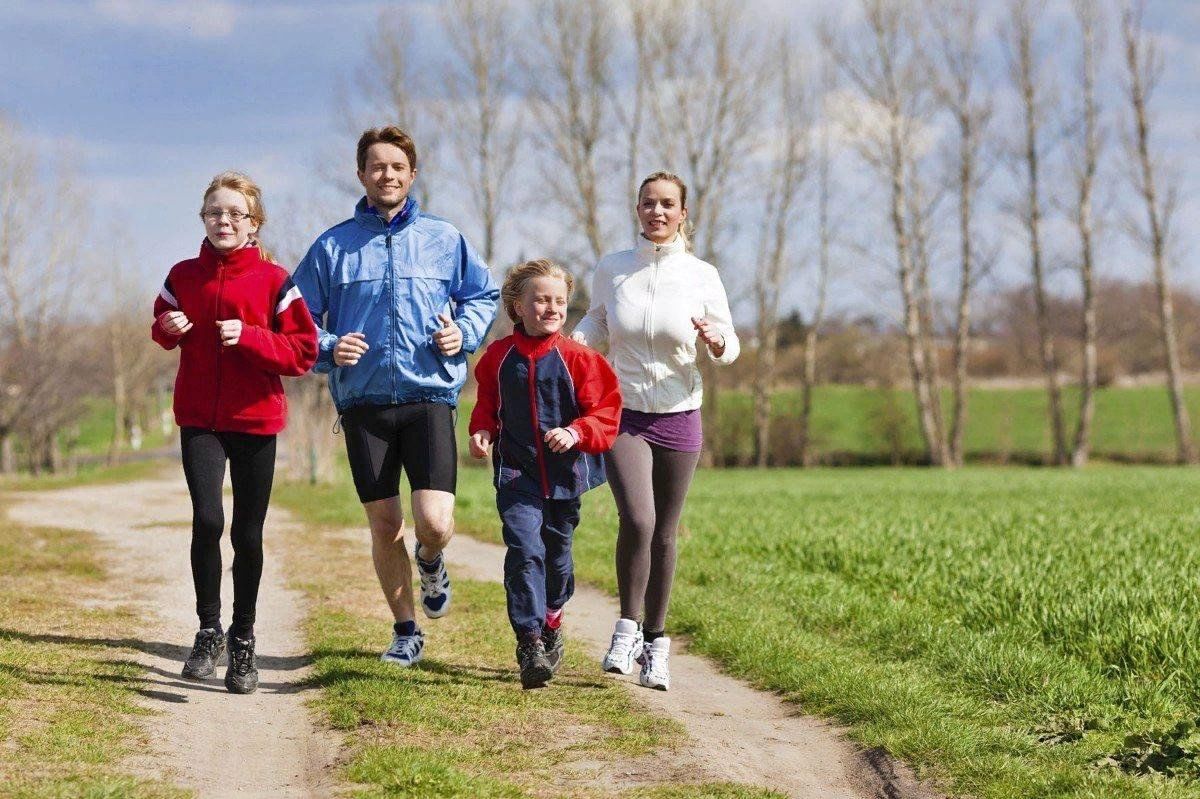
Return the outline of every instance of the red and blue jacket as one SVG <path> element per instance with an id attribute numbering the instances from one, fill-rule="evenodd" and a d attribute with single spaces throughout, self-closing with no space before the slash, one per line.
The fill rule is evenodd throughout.
<path id="1" fill-rule="evenodd" d="M 262 258 L 259 247 L 249 246 L 222 254 L 205 238 L 198 257 L 178 263 L 170 271 L 155 302 L 151 336 L 165 349 L 181 349 L 174 394 L 174 413 L 178 426 L 264 435 L 276 434 L 286 425 L 287 403 L 280 375 L 301 376 L 311 368 L 317 357 L 317 330 L 304 301 L 286 269 Z M 161 326 L 162 315 L 175 310 L 184 312 L 193 326 L 181 336 L 170 334 Z M 240 320 L 244 325 L 237 345 L 224 347 L 216 323 L 220 320 Z"/>
<path id="2" fill-rule="evenodd" d="M 611 448 L 617 435 L 622 404 L 618 380 L 607 360 L 599 353 L 556 333 L 545 337 L 528 336 L 519 324 L 511 335 L 492 343 L 476 365 L 477 399 L 470 420 L 470 434 L 487 430 L 493 442 L 494 485 L 549 500 L 573 499 L 606 481 L 601 454 Z M 564 453 L 553 453 L 543 440 L 548 430 L 561 427 L 571 431 L 578 443 Z"/>

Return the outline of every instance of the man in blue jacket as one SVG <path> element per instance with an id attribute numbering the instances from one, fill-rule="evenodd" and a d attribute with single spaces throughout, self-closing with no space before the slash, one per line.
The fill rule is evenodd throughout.
<path id="1" fill-rule="evenodd" d="M 467 374 L 466 355 L 479 348 L 494 317 L 499 292 L 486 265 L 451 223 L 423 213 L 409 193 L 417 172 L 416 149 L 410 137 L 394 125 L 364 132 L 357 146 L 358 178 L 366 192 L 351 218 L 320 235 L 293 274 L 318 327 L 319 355 L 313 371 L 328 374 L 331 395 L 341 417 L 352 475 L 370 526 L 375 570 L 395 620 L 392 643 L 381 659 L 405 667 L 420 660 L 425 639 L 415 620 L 410 564 L 401 531 L 403 517 L 398 495 L 401 468 L 409 479 L 423 611 L 432 619 L 447 613 L 452 593 L 442 553 L 452 534 L 457 459 L 454 428 L 457 399 Z"/>

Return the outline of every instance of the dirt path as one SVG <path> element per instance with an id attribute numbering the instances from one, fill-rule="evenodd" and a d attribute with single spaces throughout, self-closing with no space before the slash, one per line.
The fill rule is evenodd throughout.
<path id="1" fill-rule="evenodd" d="M 916 781 L 909 770 L 877 751 L 864 751 L 844 738 L 843 731 L 826 721 L 799 714 L 796 707 L 718 671 L 709 659 L 684 653 L 673 645 L 670 692 L 654 691 L 637 686 L 636 677 L 611 676 L 628 684 L 631 695 L 650 709 L 679 721 L 687 730 L 691 741 L 676 754 L 680 761 L 668 764 L 657 756 L 647 763 L 626 766 L 597 765 L 596 776 L 606 782 L 643 783 L 637 772 L 703 775 L 706 779 L 766 787 L 800 799 L 934 799 L 936 794 Z M 570 645 L 585 647 L 598 662 L 605 650 L 619 609 L 616 600 L 594 589 L 580 586 L 567 607 L 566 634 Z M 499 581 L 503 573 L 504 547 L 457 535 L 446 551 L 452 578 L 456 569 L 474 579 Z"/>
<path id="2" fill-rule="evenodd" d="M 179 676 L 196 628 L 189 558 L 191 508 L 182 476 L 174 479 L 12 494 L 11 517 L 21 523 L 91 531 L 113 547 L 117 555 L 112 564 L 120 592 L 113 597 L 114 604 L 133 605 L 143 610 L 142 625 L 114 643 L 138 648 L 138 659 L 146 666 L 145 682 L 139 691 L 155 714 L 147 718 L 146 750 L 129 766 L 136 772 L 194 789 L 200 797 L 327 797 L 336 791 L 331 767 L 340 738 L 317 727 L 305 706 L 306 660 L 300 628 L 304 613 L 303 596 L 286 588 L 277 543 L 289 524 L 283 511 L 275 509 L 268 518 L 265 539 L 265 566 L 256 622 L 260 676 L 259 692 L 248 696 L 233 696 L 223 687 L 223 665 L 205 682 L 186 681 Z M 224 580 L 222 590 L 224 623 L 228 623 L 233 590 L 228 567 L 233 560 L 227 534 L 223 539 Z M 226 498 L 226 519 L 231 512 Z"/>
<path id="3" fill-rule="evenodd" d="M 256 628 L 259 644 L 261 681 L 259 693 L 246 697 L 227 694 L 218 674 L 204 684 L 185 681 L 178 676 L 195 627 L 188 555 L 190 504 L 181 478 L 12 495 L 11 515 L 22 523 L 90 530 L 117 549 L 114 570 L 127 592 L 113 598 L 118 603 L 136 602 L 144 611 L 144 625 L 117 643 L 136 647 L 148 673 L 142 694 L 156 714 L 149 719 L 146 752 L 131 766 L 137 771 L 194 788 L 200 797 L 324 797 L 337 793 L 332 767 L 340 738 L 317 727 L 304 705 L 306 668 L 300 628 L 304 598 L 285 587 L 277 545 L 290 523 L 278 507 L 268 519 L 264 575 Z M 935 795 L 883 754 L 863 751 L 845 739 L 843 731 L 825 721 L 801 715 L 797 708 L 719 672 L 709 660 L 677 651 L 672 654 L 672 688 L 668 693 L 642 689 L 633 678 L 613 676 L 627 684 L 631 695 L 653 711 L 681 722 L 690 736 L 687 745 L 642 762 L 577 764 L 584 777 L 609 787 L 643 785 L 671 775 L 768 787 L 802 799 L 932 799 Z M 593 589 L 580 586 L 568 609 L 568 641 L 598 659 L 607 645 L 618 607 L 613 599 Z M 447 551 L 452 574 L 497 582 L 502 574 L 503 548 L 458 535 Z M 222 597 L 228 605 L 233 593 L 227 569 Z M 345 530 L 348 540 L 366 541 L 365 530 Z M 232 562 L 225 536 L 225 564 Z"/>

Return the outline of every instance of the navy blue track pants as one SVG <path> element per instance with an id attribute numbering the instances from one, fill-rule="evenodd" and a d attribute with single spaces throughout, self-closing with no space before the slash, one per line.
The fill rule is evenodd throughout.
<path id="1" fill-rule="evenodd" d="M 507 548 L 504 565 L 508 615 L 513 629 L 518 637 L 527 632 L 541 632 L 547 608 L 562 608 L 574 592 L 573 566 L 571 545 L 574 531 L 580 519 L 580 499 L 548 500 L 501 488 L 497 492 L 497 506 L 502 523 L 503 538 Z"/>

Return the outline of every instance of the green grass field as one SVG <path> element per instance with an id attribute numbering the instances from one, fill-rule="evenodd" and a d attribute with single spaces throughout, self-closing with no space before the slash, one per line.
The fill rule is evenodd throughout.
<path id="1" fill-rule="evenodd" d="M 995 467 L 951 473 L 898 469 L 703 471 L 697 476 L 685 515 L 679 569 L 669 625 L 732 672 L 799 702 L 805 711 L 839 718 L 863 744 L 884 746 L 957 794 L 985 797 L 1200 797 L 1200 611 L 1198 530 L 1200 473 L 1182 469 L 1109 466 L 1074 472 Z M 582 578 L 612 591 L 615 512 L 607 488 L 589 494 L 576 546 L 577 569 Z M 284 486 L 278 498 L 321 523 L 361 525 L 361 510 L 347 481 L 326 487 Z M 464 469 L 460 474 L 459 530 L 499 540 L 488 470 Z"/>

